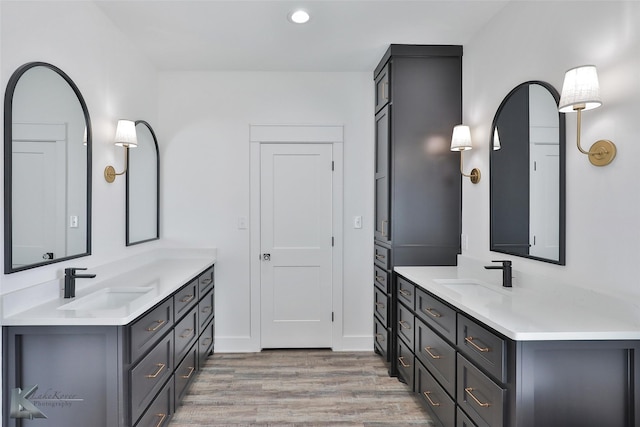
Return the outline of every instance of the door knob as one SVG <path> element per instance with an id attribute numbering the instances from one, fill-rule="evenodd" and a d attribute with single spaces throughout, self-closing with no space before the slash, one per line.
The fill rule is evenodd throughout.
<path id="1" fill-rule="evenodd" d="M 270 261 L 270 256 L 272 256 L 268 253 L 264 253 L 262 256 L 264 261 Z"/>

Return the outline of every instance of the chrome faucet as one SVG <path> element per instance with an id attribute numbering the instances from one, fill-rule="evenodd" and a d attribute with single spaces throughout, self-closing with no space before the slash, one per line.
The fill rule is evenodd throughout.
<path id="1" fill-rule="evenodd" d="M 502 287 L 512 287 L 512 265 L 511 261 L 507 260 L 492 260 L 492 262 L 501 262 L 503 266 L 485 266 L 484 269 L 501 269 L 503 272 L 503 282 Z"/>
<path id="2" fill-rule="evenodd" d="M 75 297 L 75 278 L 95 278 L 97 274 L 76 274 L 76 270 L 87 270 L 87 268 L 65 268 L 64 287 L 64 298 L 71 298 Z"/>

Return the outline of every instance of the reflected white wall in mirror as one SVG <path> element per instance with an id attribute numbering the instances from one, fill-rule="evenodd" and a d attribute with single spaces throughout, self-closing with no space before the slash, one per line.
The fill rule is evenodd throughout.
<path id="1" fill-rule="evenodd" d="M 5 97 L 5 274 L 83 255 L 90 254 L 90 184 L 89 180 L 90 160 L 90 126 L 86 107 L 77 88 L 64 72 L 49 64 L 41 63 L 30 63 L 18 69 L 10 79 Z"/>
<path id="2" fill-rule="evenodd" d="M 136 148 L 128 150 L 127 183 L 127 217 L 126 244 L 131 245 L 159 239 L 159 157 L 156 137 L 150 125 L 144 121 L 136 121 L 136 129 L 138 144 Z"/>

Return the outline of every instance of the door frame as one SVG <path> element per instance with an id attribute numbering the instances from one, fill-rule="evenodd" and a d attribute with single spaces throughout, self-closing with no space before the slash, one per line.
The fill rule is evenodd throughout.
<path id="1" fill-rule="evenodd" d="M 332 189 L 332 217 L 334 244 L 332 254 L 332 300 L 334 319 L 332 326 L 332 334 L 333 350 L 342 350 L 343 326 L 343 172 L 343 126 L 339 125 L 250 125 L 250 277 L 251 327 L 250 338 L 252 350 L 257 352 L 261 350 L 261 277 L 260 273 L 261 265 L 260 257 L 261 253 L 260 239 L 261 233 L 260 222 L 261 144 L 299 144 L 312 143 L 331 144 L 334 166 Z"/>

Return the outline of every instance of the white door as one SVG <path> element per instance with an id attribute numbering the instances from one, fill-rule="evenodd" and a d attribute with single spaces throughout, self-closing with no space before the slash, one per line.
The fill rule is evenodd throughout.
<path id="1" fill-rule="evenodd" d="M 56 141 L 34 141 L 14 140 L 12 156 L 13 167 L 12 178 L 12 235 L 13 267 L 17 268 L 26 265 L 42 262 L 49 257 L 54 258 L 65 256 L 66 252 L 65 217 L 66 193 L 65 188 L 64 143 Z"/>
<path id="2" fill-rule="evenodd" d="M 273 348 L 332 347 L 332 144 L 261 144 L 261 151 L 261 273 L 261 348 Z"/>

